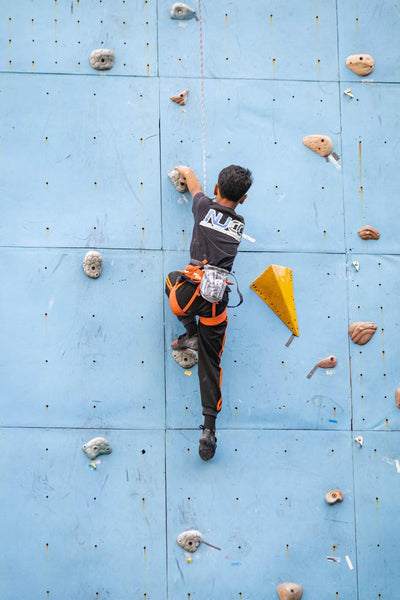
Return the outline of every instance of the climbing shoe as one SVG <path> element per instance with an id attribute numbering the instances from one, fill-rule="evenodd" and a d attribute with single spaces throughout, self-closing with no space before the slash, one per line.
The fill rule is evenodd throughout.
<path id="1" fill-rule="evenodd" d="M 198 349 L 198 336 L 197 334 L 190 336 L 186 333 L 179 336 L 178 339 L 172 342 L 171 346 L 172 350 L 180 350 L 189 349 L 197 351 Z"/>
<path id="2" fill-rule="evenodd" d="M 203 431 L 199 441 L 199 454 L 203 461 L 208 461 L 214 457 L 217 446 L 217 439 L 215 436 L 215 431 L 206 428 L 202 425 L 200 427 Z"/>

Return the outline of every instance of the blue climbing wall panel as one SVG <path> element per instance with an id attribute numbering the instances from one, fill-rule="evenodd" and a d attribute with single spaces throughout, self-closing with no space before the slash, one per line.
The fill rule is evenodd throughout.
<path id="1" fill-rule="evenodd" d="M 192 226 L 190 199 L 178 196 L 166 175 L 177 163 L 190 164 L 203 180 L 199 21 L 169 19 L 171 3 L 159 0 L 8 0 L 0 16 L 0 164 L 1 174 L 0 265 L 2 271 L 0 373 L 1 562 L 0 593 L 1 599 L 148 600 L 257 600 L 276 597 L 276 585 L 287 580 L 302 583 L 304 600 L 394 600 L 399 584 L 396 538 L 400 473 L 400 413 L 393 396 L 399 384 L 399 159 L 399 10 L 396 3 L 377 0 L 276 1 L 202 0 L 207 188 L 210 195 L 221 167 L 239 163 L 253 170 L 254 184 L 241 210 L 254 243 L 244 240 L 234 268 L 244 296 L 244 305 L 231 310 L 223 366 L 223 409 L 218 419 L 218 451 L 212 462 L 202 463 L 197 452 L 201 414 L 196 367 L 185 372 L 170 358 L 169 343 L 181 331 L 164 298 L 164 275 L 187 264 Z M 290 331 L 248 286 L 272 263 L 291 267 L 300 336 L 287 347 Z M 331 136 L 342 170 L 305 148 L 301 138 L 313 132 Z M 375 56 L 375 71 L 364 79 L 345 68 L 346 57 L 359 51 Z M 177 534 L 194 527 L 219 551 L 204 544 L 190 557 L 176 543 Z M 374 321 L 378 330 L 366 346 L 352 344 L 346 330 L 353 321 Z M 99 434 L 108 438 L 114 451 L 91 464 L 81 445 Z M 105 265 L 99 280 L 86 278 L 81 265 L 88 249 L 100 250 Z M 100 72 L 90 68 L 88 54 L 100 48 L 111 48 L 116 56 L 113 70 Z M 333 353 L 338 366 L 307 376 L 317 361 Z M 356 232 L 366 224 L 378 228 L 380 240 L 362 240 Z M 344 503 L 329 506 L 323 497 L 331 489 L 342 489 Z M 177 106 L 169 96 L 189 89 L 187 106 Z"/>

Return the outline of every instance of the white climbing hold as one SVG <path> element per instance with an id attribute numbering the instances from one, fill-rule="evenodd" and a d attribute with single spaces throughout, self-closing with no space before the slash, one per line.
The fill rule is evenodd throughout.
<path id="1" fill-rule="evenodd" d="M 103 437 L 96 437 L 86 443 L 82 447 L 82 449 L 90 459 L 94 460 L 93 459 L 100 455 L 110 454 L 112 451 L 111 445 L 107 439 Z"/>
<path id="2" fill-rule="evenodd" d="M 175 169 L 173 169 L 169 174 L 168 172 L 168 176 L 171 182 L 179 193 L 183 194 L 188 191 L 188 188 L 186 184 L 183 180 L 183 178 L 179 171 Z"/>
<path id="3" fill-rule="evenodd" d="M 360 265 L 358 261 L 353 261 L 352 264 L 356 271 L 358 272 L 360 268 Z"/>
<path id="4" fill-rule="evenodd" d="M 198 356 L 197 352 L 191 349 L 187 348 L 182 350 L 173 350 L 172 355 L 173 359 L 177 362 L 178 365 L 185 369 L 193 367 L 198 361 Z"/>
<path id="5" fill-rule="evenodd" d="M 185 4 L 180 2 L 178 2 L 173 4 L 171 8 L 170 17 L 171 19 L 184 20 L 189 20 L 193 18 L 198 19 L 196 11 Z"/>
<path id="6" fill-rule="evenodd" d="M 101 275 L 102 271 L 103 259 L 101 253 L 97 251 L 88 251 L 85 256 L 83 264 L 83 269 L 86 275 L 91 278 L 97 278 Z"/>
<path id="7" fill-rule="evenodd" d="M 115 61 L 115 56 L 114 52 L 110 49 L 96 49 L 89 55 L 89 60 L 91 67 L 97 70 L 107 70 L 111 69 L 114 65 Z"/>
<path id="8" fill-rule="evenodd" d="M 352 92 L 351 88 L 348 88 L 344 90 L 344 94 L 351 98 L 352 99 L 354 99 L 354 94 Z"/>
<path id="9" fill-rule="evenodd" d="M 192 553 L 195 553 L 202 541 L 202 535 L 200 531 L 196 530 L 187 530 L 178 535 L 177 539 L 177 543 L 185 550 Z"/>
<path id="10" fill-rule="evenodd" d="M 359 435 L 361 436 L 359 436 L 355 438 L 355 442 L 357 442 L 360 446 L 361 448 L 363 445 L 363 436 Z"/>

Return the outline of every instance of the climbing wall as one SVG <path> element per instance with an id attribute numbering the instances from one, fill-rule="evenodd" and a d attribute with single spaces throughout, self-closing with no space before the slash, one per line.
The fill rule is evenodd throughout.
<path id="1" fill-rule="evenodd" d="M 398 499 L 400 491 L 400 412 L 395 403 L 395 389 L 400 385 L 399 360 L 399 148 L 400 14 L 396 3 L 378 0 L 273 1 L 205 0 L 192 6 L 202 19 L 170 20 L 171 2 L 151 0 L 6 0 L 0 18 L 0 157 L 2 206 L 0 224 L 1 295 L 0 402 L 1 540 L 0 598 L 7 600 L 210 600 L 259 600 L 277 598 L 276 586 L 287 581 L 302 584 L 304 600 L 392 600 L 398 596 Z M 166 176 L 176 164 L 190 164 L 203 180 L 203 149 L 206 157 L 207 192 L 211 195 L 219 170 L 232 162 L 252 169 L 255 181 L 241 210 L 251 242 L 243 240 L 235 267 L 245 304 L 230 311 L 226 349 L 223 356 L 223 409 L 218 419 L 218 451 L 208 464 L 198 457 L 199 425 L 202 421 L 196 367 L 185 372 L 172 360 L 168 345 L 181 331 L 164 298 L 164 275 L 188 263 L 192 224 L 191 203 L 177 193 Z M 271 263 L 291 268 L 300 335 L 287 346 L 290 330 L 249 286 Z M 336 166 L 302 145 L 304 135 L 329 135 L 339 158 Z M 355 320 L 376 322 L 377 332 L 364 347 L 352 343 L 346 330 Z M 363 79 L 346 68 L 346 57 L 361 51 L 375 57 L 375 70 Z M 188 529 L 199 529 L 208 544 L 189 555 L 176 543 L 177 535 Z M 98 435 L 109 439 L 113 453 L 90 460 L 81 446 Z M 98 279 L 87 278 L 81 266 L 88 249 L 103 255 L 103 272 Z M 112 49 L 116 62 L 110 70 L 95 70 L 88 56 L 98 49 Z M 334 353 L 338 366 L 308 375 L 318 361 Z M 379 240 L 362 240 L 356 232 L 367 224 L 379 229 Z M 202 137 L 201 46 L 203 50 L 205 149 Z M 340 488 L 344 502 L 328 506 L 325 493 Z M 169 97 L 189 89 L 186 106 L 173 103 Z"/>

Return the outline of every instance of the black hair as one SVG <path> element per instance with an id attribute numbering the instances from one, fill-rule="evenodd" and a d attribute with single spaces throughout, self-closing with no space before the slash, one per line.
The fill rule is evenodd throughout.
<path id="1" fill-rule="evenodd" d="M 221 197 L 231 201 L 236 202 L 244 196 L 252 184 L 252 176 L 251 171 L 242 167 L 235 165 L 231 165 L 221 170 L 218 177 L 218 185 Z"/>

